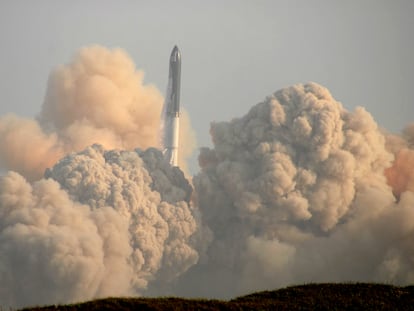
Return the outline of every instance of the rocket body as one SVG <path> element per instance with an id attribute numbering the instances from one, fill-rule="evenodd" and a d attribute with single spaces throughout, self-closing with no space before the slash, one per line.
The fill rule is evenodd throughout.
<path id="1" fill-rule="evenodd" d="M 165 159 L 173 166 L 178 166 L 178 155 L 179 133 L 180 100 L 180 90 L 181 68 L 181 55 L 177 46 L 175 46 L 172 51 L 169 64 L 169 81 L 163 110 L 164 130 L 163 136 L 164 154 Z"/>

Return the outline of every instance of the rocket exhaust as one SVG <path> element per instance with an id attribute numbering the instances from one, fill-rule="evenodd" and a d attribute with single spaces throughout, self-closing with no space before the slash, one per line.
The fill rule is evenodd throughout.
<path id="1" fill-rule="evenodd" d="M 181 54 L 177 46 L 174 47 L 171 53 L 169 64 L 169 81 L 163 111 L 163 120 L 164 124 L 163 143 L 164 151 L 163 151 L 165 159 L 173 166 L 178 166 L 178 155 L 179 133 L 180 99 L 180 90 L 181 68 Z"/>

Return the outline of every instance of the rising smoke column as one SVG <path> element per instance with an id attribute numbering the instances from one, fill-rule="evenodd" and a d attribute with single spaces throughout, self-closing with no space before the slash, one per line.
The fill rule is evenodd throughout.
<path id="1" fill-rule="evenodd" d="M 414 193 L 405 187 L 398 204 L 384 174 L 394 159 L 393 154 L 386 149 L 386 139 L 369 113 L 361 107 L 350 113 L 323 87 L 313 83 L 281 89 L 252 108 L 246 115 L 228 122 L 212 123 L 211 131 L 214 148 L 202 148 L 199 158 L 201 172 L 193 178 L 199 207 L 205 222 L 215 235 L 203 262 L 182 279 L 181 290 L 197 295 L 204 292 L 214 296 L 231 296 L 255 290 L 266 289 L 297 283 L 327 281 L 380 281 L 407 283 L 414 281 L 414 248 L 410 242 L 414 237 Z M 197 279 L 200 288 L 186 284 Z"/>
<path id="2" fill-rule="evenodd" d="M 62 157 L 72 151 L 79 151 L 95 143 L 101 144 L 107 149 L 115 148 L 129 150 L 137 148 L 159 147 L 159 137 L 160 117 L 163 101 L 162 95 L 154 85 L 143 84 L 144 73 L 136 69 L 134 63 L 122 49 L 109 50 L 99 46 L 92 46 L 81 49 L 68 64 L 56 68 L 49 77 L 45 99 L 39 116 L 35 119 L 22 118 L 14 115 L 7 115 L 0 118 L 0 170 L 15 170 L 30 180 L 35 180 L 41 178 L 46 168 L 52 166 Z M 186 159 L 192 152 L 195 145 L 194 134 L 190 125 L 189 118 L 184 115 L 180 137 L 184 147 L 180 163 L 184 168 Z"/>
<path id="3" fill-rule="evenodd" d="M 198 253 L 191 238 L 198 228 L 196 211 L 189 204 L 192 188 L 180 169 L 171 167 L 164 159 L 161 151 L 151 148 L 144 151 L 105 151 L 102 146 L 94 145 L 81 152 L 68 155 L 46 172 L 46 178 L 30 184 L 19 174 L 11 172 L 0 178 L 0 277 L 4 286 L 0 287 L 0 300 L 3 306 L 24 306 L 28 305 L 62 303 L 91 299 L 97 297 L 136 295 L 144 294 L 149 287 L 160 283 L 164 291 L 181 274 L 198 261 Z"/>

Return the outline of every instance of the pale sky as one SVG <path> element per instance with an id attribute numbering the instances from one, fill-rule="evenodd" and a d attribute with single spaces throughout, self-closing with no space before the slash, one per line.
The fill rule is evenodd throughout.
<path id="1" fill-rule="evenodd" d="M 40 110 L 45 93 L 48 75 L 53 68 L 69 61 L 79 48 L 97 43 L 108 48 L 120 47 L 130 55 L 138 68 L 145 71 L 145 82 L 155 84 L 164 95 L 168 76 L 168 60 L 172 47 L 177 44 L 182 52 L 182 76 L 181 103 L 189 113 L 198 139 L 198 146 L 210 146 L 209 127 L 210 121 L 223 121 L 244 115 L 253 106 L 275 91 L 293 84 L 314 81 L 327 87 L 335 98 L 349 110 L 362 105 L 372 114 L 380 126 L 394 132 L 400 131 L 405 125 L 414 121 L 414 98 L 412 90 L 414 86 L 414 1 L 408 0 L 386 1 L 382 0 L 346 1 L 319 0 L 221 1 L 124 1 L 72 1 L 39 0 L 35 1 L 0 0 L 0 71 L 0 92 L 1 96 L 0 115 L 11 112 L 25 116 L 35 116 Z"/>

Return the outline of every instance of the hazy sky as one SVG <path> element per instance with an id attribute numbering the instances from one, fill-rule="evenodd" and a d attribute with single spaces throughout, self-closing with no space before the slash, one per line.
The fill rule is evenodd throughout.
<path id="1" fill-rule="evenodd" d="M 165 94 L 168 72 L 168 59 L 172 48 L 176 43 L 182 51 L 182 105 L 189 111 L 198 140 L 198 146 L 210 145 L 209 128 L 210 121 L 221 121 L 244 115 L 248 109 L 278 89 L 297 83 L 312 81 L 325 85 L 337 100 L 350 110 L 357 106 L 365 106 L 381 126 L 392 131 L 398 131 L 413 120 L 414 53 L 413 28 L 414 0 L 387 1 L 372 0 L 368 1 L 276 1 L 102 1 L 12 1 L 0 0 L 1 75 L 0 80 L 1 107 L 0 114 L 11 112 L 26 116 L 33 116 L 40 111 L 44 96 L 49 72 L 59 64 L 68 63 L 79 48 L 94 44 L 124 49 L 135 61 L 137 68 L 146 71 L 145 82 L 154 84 Z"/>

